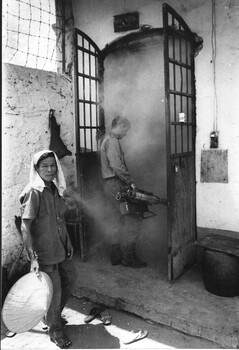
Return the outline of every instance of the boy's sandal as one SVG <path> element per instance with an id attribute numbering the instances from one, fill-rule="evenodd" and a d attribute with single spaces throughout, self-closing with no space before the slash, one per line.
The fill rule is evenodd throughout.
<path id="1" fill-rule="evenodd" d="M 43 323 L 42 330 L 44 331 L 48 331 L 48 326 L 44 324 Z"/>
<path id="2" fill-rule="evenodd" d="M 16 333 L 11 331 L 7 331 L 6 333 L 6 337 L 11 338 L 15 336 L 16 334 Z"/>
<path id="3" fill-rule="evenodd" d="M 72 344 L 70 340 L 65 336 L 61 336 L 63 337 L 52 337 L 49 339 L 59 347 L 61 348 L 65 348 L 71 345 Z"/>
<path id="4" fill-rule="evenodd" d="M 90 311 L 89 316 L 87 316 L 84 318 L 84 322 L 87 323 L 89 323 L 97 317 L 101 315 L 99 314 L 105 310 L 105 307 L 103 306 L 99 306 L 101 307 L 93 307 Z"/>
<path id="5" fill-rule="evenodd" d="M 105 325 L 109 325 L 111 324 L 111 320 L 112 316 L 110 314 L 106 315 L 103 315 L 99 314 L 97 318 Z"/>
<path id="6" fill-rule="evenodd" d="M 137 330 L 133 330 L 130 334 L 123 342 L 125 344 L 130 344 L 134 342 L 142 339 L 146 337 L 147 337 L 148 333 L 148 331 L 147 330 L 143 330 L 139 329 Z"/>
<path id="7" fill-rule="evenodd" d="M 48 331 L 48 327 L 46 319 L 46 314 L 41 321 L 42 326 L 42 330 L 47 331 Z"/>

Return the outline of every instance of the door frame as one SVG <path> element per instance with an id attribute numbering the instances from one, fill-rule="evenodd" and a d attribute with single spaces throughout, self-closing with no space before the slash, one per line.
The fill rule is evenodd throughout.
<path id="1" fill-rule="evenodd" d="M 174 17 L 179 22 L 183 29 L 182 36 L 194 43 L 194 35 L 183 19 L 168 4 L 163 4 L 163 21 L 164 25 L 163 29 L 164 33 L 164 59 L 165 81 L 165 116 L 166 138 L 167 176 L 167 197 L 168 203 L 167 219 L 168 223 L 167 232 L 169 249 L 168 254 L 169 260 L 168 273 L 169 281 L 179 277 L 174 274 L 172 263 L 171 263 L 173 251 L 171 249 L 173 245 L 172 238 L 172 220 L 174 220 L 172 203 L 173 199 L 172 188 L 173 171 L 172 166 L 171 141 L 170 129 L 171 121 L 170 123 L 169 88 L 169 69 L 168 64 L 169 60 L 168 43 L 168 37 L 175 33 L 175 28 L 169 25 L 168 20 L 169 15 Z M 83 157 L 87 157 L 87 153 L 83 154 L 80 150 L 80 139 L 78 129 L 79 131 L 79 102 L 78 98 L 79 94 L 78 79 L 78 64 L 77 53 L 75 54 L 75 90 L 76 94 L 75 99 L 76 104 L 75 108 L 76 112 L 75 124 L 76 130 L 76 156 L 77 178 L 78 187 L 80 188 L 80 192 L 83 193 L 84 183 L 81 158 Z M 96 44 L 83 32 L 75 28 L 75 49 L 78 50 L 77 38 L 76 37 L 79 32 L 92 46 L 96 48 L 99 55 L 99 72 L 101 80 L 100 89 L 101 96 L 100 97 L 99 124 L 99 129 L 105 130 L 104 125 L 104 113 L 102 105 L 103 97 L 102 87 L 103 85 L 103 62 L 105 54 L 102 55 L 102 53 Z M 82 208 L 81 215 L 81 225 L 80 230 L 82 230 L 81 234 L 81 252 L 84 260 L 85 254 L 85 250 L 84 243 L 85 239 L 84 218 L 84 211 Z M 193 111 L 193 123 L 196 127 L 195 92 L 195 85 L 194 76 L 193 74 L 192 85 L 192 89 L 194 96 L 192 107 Z M 192 132 L 193 143 L 192 141 L 192 152 L 194 156 L 194 177 L 195 175 L 195 126 Z M 196 201 L 195 203 L 194 227 L 196 233 Z M 196 200 L 196 181 L 195 183 L 193 196 Z M 181 156 L 185 156 L 185 154 L 181 154 Z"/>

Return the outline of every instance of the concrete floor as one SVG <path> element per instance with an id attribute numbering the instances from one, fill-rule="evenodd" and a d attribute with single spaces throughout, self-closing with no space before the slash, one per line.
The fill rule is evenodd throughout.
<path id="1" fill-rule="evenodd" d="M 102 314 L 111 314 L 111 325 L 104 326 L 99 319 L 95 319 L 89 324 L 84 324 L 84 318 L 95 304 L 83 298 L 79 299 L 71 296 L 63 312 L 68 322 L 64 330 L 72 342 L 70 349 L 164 349 L 180 348 L 185 349 L 217 349 L 217 345 L 199 338 L 190 336 L 174 330 L 171 328 L 149 323 L 138 317 L 130 314 L 112 309 L 105 310 Z M 12 338 L 6 337 L 6 329 L 3 324 L 1 330 L 1 350 L 22 350 L 59 349 L 56 345 L 51 342 L 47 333 L 42 328 L 42 323 L 40 323 L 33 329 L 16 335 Z M 128 345 L 124 345 L 124 340 L 127 339 L 133 329 L 143 329 L 148 331 L 147 337 L 141 340 Z"/>
<path id="2" fill-rule="evenodd" d="M 224 348 L 239 348 L 239 297 L 234 297 L 230 298 L 217 296 L 206 291 L 203 282 L 201 270 L 198 266 L 195 266 L 188 271 L 180 278 L 171 284 L 168 280 L 165 266 L 160 269 L 150 265 L 146 268 L 140 269 L 127 268 L 121 265 L 117 266 L 111 266 L 107 256 L 96 256 L 91 255 L 85 262 L 81 261 L 78 253 L 76 252 L 74 258 L 66 264 L 67 269 L 73 284 L 73 296 L 89 298 L 92 302 L 102 303 L 109 307 L 126 311 L 141 317 L 148 321 L 167 326 L 190 335 L 202 338 L 213 342 Z"/>

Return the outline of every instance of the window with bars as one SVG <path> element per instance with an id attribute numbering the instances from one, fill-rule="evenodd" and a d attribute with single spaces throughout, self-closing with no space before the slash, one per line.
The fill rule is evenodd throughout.
<path id="1" fill-rule="evenodd" d="M 62 7 L 61 0 L 57 1 L 53 0 L 3 0 L 2 8 L 3 18 L 3 43 L 2 48 L 3 56 L 3 62 L 34 68 L 56 72 L 62 69 L 63 59 L 62 61 L 63 32 L 64 19 L 62 15 Z"/>
<path id="2" fill-rule="evenodd" d="M 79 153 L 96 152 L 99 147 L 98 143 L 99 139 L 100 122 L 99 117 L 99 85 L 100 81 L 99 74 L 99 68 L 98 64 L 100 51 L 96 44 L 86 35 L 80 31 L 76 29 L 77 65 L 76 63 L 77 77 L 77 128 L 79 148 Z"/>

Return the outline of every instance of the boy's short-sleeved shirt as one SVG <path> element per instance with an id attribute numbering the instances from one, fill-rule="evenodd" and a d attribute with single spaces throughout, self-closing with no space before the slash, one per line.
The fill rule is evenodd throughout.
<path id="1" fill-rule="evenodd" d="M 60 263 L 65 259 L 66 253 L 65 249 L 68 237 L 66 229 L 64 214 L 67 208 L 63 199 L 59 195 L 56 187 L 54 193 L 48 188 L 46 186 L 42 192 L 33 189 L 28 192 L 25 197 L 21 209 L 22 215 L 22 219 L 29 219 L 33 220 L 31 226 L 31 234 L 33 242 L 33 247 L 37 254 L 39 263 L 47 265 Z"/>

